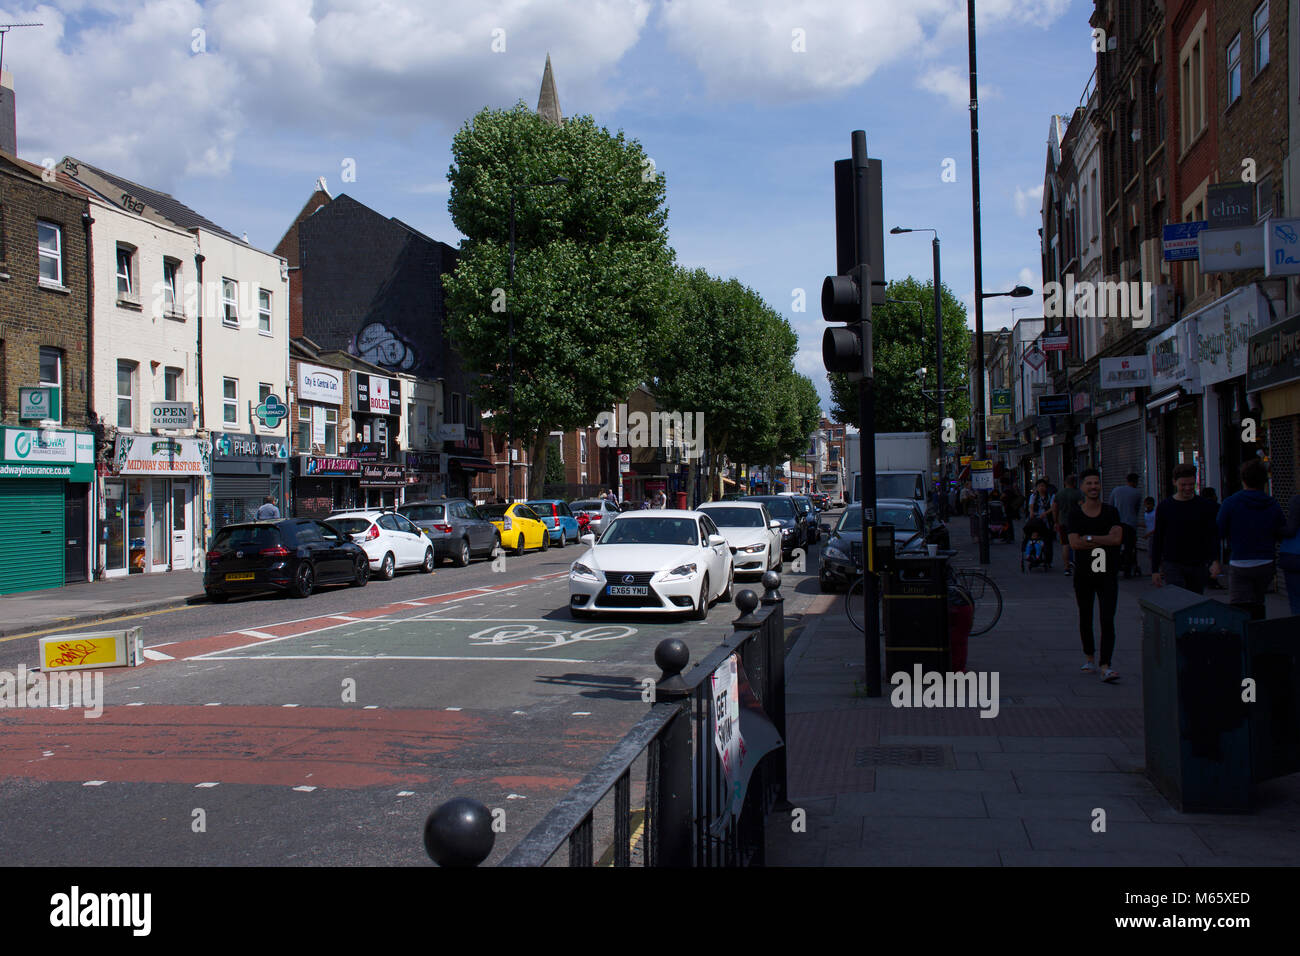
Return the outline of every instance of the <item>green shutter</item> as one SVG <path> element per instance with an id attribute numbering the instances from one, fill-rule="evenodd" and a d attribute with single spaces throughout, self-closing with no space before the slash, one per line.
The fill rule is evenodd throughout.
<path id="1" fill-rule="evenodd" d="M 64 481 L 56 479 L 0 479 L 0 594 L 64 586 Z"/>

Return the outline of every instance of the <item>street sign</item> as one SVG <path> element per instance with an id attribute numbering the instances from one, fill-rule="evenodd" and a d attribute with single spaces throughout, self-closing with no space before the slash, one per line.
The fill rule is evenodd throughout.
<path id="1" fill-rule="evenodd" d="M 194 417 L 194 408 L 193 403 L 165 402 L 153 402 L 150 406 L 150 424 L 153 429 L 188 429 L 193 427 Z"/>
<path id="2" fill-rule="evenodd" d="M 1013 390 L 1009 389 L 991 389 L 991 414 L 1014 414 L 1013 394 Z"/>
<path id="3" fill-rule="evenodd" d="M 48 420 L 55 420 L 59 419 L 58 396 L 58 389 L 54 387 L 23 387 L 19 389 L 20 419 L 41 421 Z"/>
<path id="4" fill-rule="evenodd" d="M 1069 414 L 1071 410 L 1071 402 L 1069 394 L 1059 394 L 1039 395 L 1037 399 L 1038 407 L 1038 414 L 1042 416 L 1065 415 Z"/>
<path id="5" fill-rule="evenodd" d="M 1042 334 L 1040 341 L 1041 347 L 1044 352 L 1061 351 L 1067 351 L 1070 346 L 1070 338 L 1068 332 L 1062 332 L 1060 333 Z"/>
<path id="6" fill-rule="evenodd" d="M 993 464 L 991 460 L 972 460 L 970 465 L 972 484 L 972 489 L 990 491 L 994 489 L 993 470 Z"/>
<path id="7" fill-rule="evenodd" d="M 630 472 L 630 454 L 626 453 L 621 453 L 619 456 L 619 471 L 625 473 Z"/>
<path id="8" fill-rule="evenodd" d="M 1193 221 L 1162 226 L 1163 257 L 1165 261 L 1194 260 L 1198 259 L 1198 234 L 1208 227 L 1208 221 Z"/>
<path id="9" fill-rule="evenodd" d="M 1041 369 L 1047 359 L 1045 355 L 1036 345 L 1024 355 L 1023 361 L 1036 371 Z"/>
<path id="10" fill-rule="evenodd" d="M 1266 224 L 1265 247 L 1265 274 L 1269 276 L 1280 275 L 1300 274 L 1300 219 L 1285 219 L 1271 220 Z"/>

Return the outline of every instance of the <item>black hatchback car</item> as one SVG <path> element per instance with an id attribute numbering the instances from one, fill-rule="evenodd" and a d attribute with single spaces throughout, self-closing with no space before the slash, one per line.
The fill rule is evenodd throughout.
<path id="1" fill-rule="evenodd" d="M 320 584 L 347 584 L 357 587 L 365 586 L 369 578 L 369 561 L 364 549 L 326 522 L 305 518 L 285 518 L 279 520 L 231 524 L 217 531 L 208 554 L 203 586 L 210 600 L 221 603 L 234 594 L 268 591 L 286 591 L 294 598 L 305 598 Z"/>
<path id="2" fill-rule="evenodd" d="M 794 550 L 808 547 L 809 539 L 809 531 L 804 511 L 793 497 L 784 495 L 765 495 L 761 496 L 747 496 L 742 500 L 765 504 L 771 516 L 781 524 L 783 558 L 788 560 L 793 557 Z"/>

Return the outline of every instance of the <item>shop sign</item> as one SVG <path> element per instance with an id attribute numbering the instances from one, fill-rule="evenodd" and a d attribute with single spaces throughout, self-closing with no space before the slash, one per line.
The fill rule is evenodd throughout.
<path id="1" fill-rule="evenodd" d="M 189 429 L 193 427 L 194 417 L 194 408 L 193 403 L 165 402 L 153 402 L 150 406 L 150 426 L 154 429 Z"/>
<path id="2" fill-rule="evenodd" d="M 1300 219 L 1270 219 L 1265 225 L 1265 275 L 1270 276 L 1299 274 L 1300 270 Z"/>
<path id="3" fill-rule="evenodd" d="M 1150 340 L 1147 350 L 1151 362 L 1152 376 L 1151 387 L 1157 389 L 1188 383 L 1192 379 L 1193 367 L 1191 357 L 1192 345 L 1190 340 L 1194 340 L 1195 330 L 1195 320 L 1190 317 L 1182 320 L 1169 329 Z"/>
<path id="4" fill-rule="evenodd" d="M 413 471 L 424 473 L 439 473 L 440 469 L 439 455 L 435 453 L 419 452 L 407 452 L 406 457 L 407 467 Z"/>
<path id="5" fill-rule="evenodd" d="M 404 484 L 406 480 L 406 469 L 400 465 L 363 464 L 361 468 L 361 486 Z"/>
<path id="6" fill-rule="evenodd" d="M 58 395 L 59 389 L 55 387 L 21 387 L 19 391 L 20 419 L 33 421 L 58 420 L 60 416 Z"/>
<path id="7" fill-rule="evenodd" d="M 1283 385 L 1300 379 L 1300 314 L 1281 322 L 1267 327 L 1251 336 L 1248 348 L 1247 388 L 1251 391 Z"/>
<path id="8" fill-rule="evenodd" d="M 1260 301 L 1261 293 L 1254 285 L 1235 291 L 1196 315 L 1195 358 L 1199 368 L 1199 378 L 1202 385 L 1208 385 L 1246 374 L 1250 335 L 1259 329 L 1261 315 L 1265 314 L 1267 304 Z"/>
<path id="9" fill-rule="evenodd" d="M 379 376 L 369 375 L 353 371 L 353 409 L 355 413 L 364 413 L 391 416 L 399 415 L 401 405 L 399 384 L 397 380 Z"/>
<path id="10" fill-rule="evenodd" d="M 1151 371 L 1149 357 L 1144 354 L 1137 356 L 1115 357 L 1100 359 L 1100 388 L 1105 389 L 1130 389 L 1138 387 L 1148 387 L 1151 383 Z"/>
<path id="11" fill-rule="evenodd" d="M 1077 413 L 1084 412 L 1091 408 L 1091 395 L 1087 392 L 1075 392 L 1072 397 L 1072 412 Z"/>
<path id="12" fill-rule="evenodd" d="M 353 458 L 305 457 L 304 462 L 303 474 L 307 476 L 354 476 L 359 473 L 361 466 L 360 460 Z"/>
<path id="13" fill-rule="evenodd" d="M 76 482 L 89 482 L 94 476 L 94 439 L 92 434 L 60 429 L 22 429 L 9 427 L 0 429 L 3 434 L 3 456 L 0 460 L 0 478 L 28 477 L 39 478 L 61 478 Z"/>
<path id="14" fill-rule="evenodd" d="M 1231 229 L 1208 229 L 1198 235 L 1200 267 L 1202 272 L 1222 272 L 1261 268 L 1265 265 L 1264 244 L 1264 228 L 1259 224 Z"/>
<path id="15" fill-rule="evenodd" d="M 265 427 L 272 429 L 278 428 L 281 422 L 288 417 L 289 410 L 286 404 L 275 394 L 269 394 L 264 401 L 258 404 L 254 410 L 255 415 Z"/>
<path id="16" fill-rule="evenodd" d="M 341 406 L 343 397 L 342 371 L 301 363 L 298 366 L 297 396 L 300 401 L 312 401 Z"/>
<path id="17" fill-rule="evenodd" d="M 220 460 L 245 460 L 288 459 L 288 444 L 285 439 L 275 438 L 266 438 L 249 434 L 222 433 L 213 438 L 214 457 Z"/>
<path id="18" fill-rule="evenodd" d="M 1069 394 L 1060 394 L 1052 394 L 1037 396 L 1038 416 L 1044 416 L 1065 415 L 1070 413 L 1071 403 Z"/>
<path id="19" fill-rule="evenodd" d="M 1162 226 L 1162 239 L 1163 257 L 1165 261 L 1196 260 L 1199 252 L 1199 233 L 1208 227 L 1208 221 L 1193 221 Z"/>
<path id="20" fill-rule="evenodd" d="M 1009 389 L 991 389 L 991 414 L 1014 414 L 1013 395 L 1013 390 Z"/>
<path id="21" fill-rule="evenodd" d="M 1060 333 L 1045 333 L 1040 337 L 1039 341 L 1042 351 L 1046 352 L 1061 351 L 1068 351 L 1070 344 L 1070 338 L 1068 332 L 1062 332 Z"/>
<path id="22" fill-rule="evenodd" d="M 1206 209 L 1208 225 L 1212 229 L 1223 229 L 1255 225 L 1254 195 L 1255 189 L 1254 183 L 1244 182 L 1229 182 L 1210 185 L 1207 190 Z"/>
<path id="23" fill-rule="evenodd" d="M 118 475 L 201 475 L 211 473 L 211 446 L 208 440 L 187 438 L 160 438 L 152 436 L 119 435 L 116 442 L 115 457 Z"/>
<path id="24" fill-rule="evenodd" d="M 438 426 L 437 433 L 438 440 L 443 441 L 464 441 L 465 437 L 465 426 L 462 422 L 452 424 L 442 424 Z"/>

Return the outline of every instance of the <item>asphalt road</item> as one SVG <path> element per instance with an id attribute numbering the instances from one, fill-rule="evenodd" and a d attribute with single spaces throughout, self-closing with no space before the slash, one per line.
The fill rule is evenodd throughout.
<path id="1" fill-rule="evenodd" d="M 463 568 L 442 568 L 433 576 L 409 573 L 359 589 L 333 588 L 299 601 L 272 595 L 173 610 L 141 618 L 150 663 L 135 669 L 104 670 L 103 715 L 90 720 L 77 708 L 0 709 L 0 854 L 11 863 L 33 865 L 355 865 L 426 864 L 420 832 L 429 810 L 453 796 L 470 796 L 505 814 L 490 863 L 504 855 L 610 748 L 644 712 L 643 682 L 657 678 L 653 649 L 665 637 L 681 637 L 697 662 L 728 633 L 735 605 L 719 603 L 702 623 L 646 615 L 576 622 L 567 614 L 567 567 L 586 549 L 573 546 Z M 787 565 L 783 591 L 788 629 L 817 595 L 815 545 L 801 574 Z M 35 659 L 34 645 L 0 650 L 0 671 Z"/>

